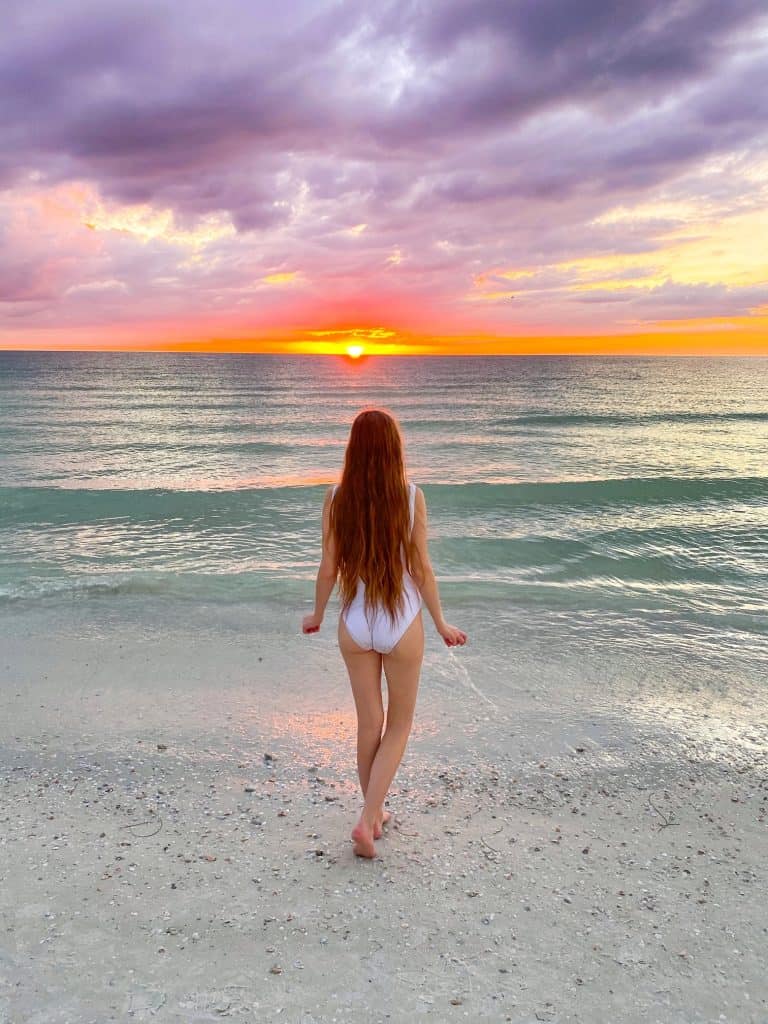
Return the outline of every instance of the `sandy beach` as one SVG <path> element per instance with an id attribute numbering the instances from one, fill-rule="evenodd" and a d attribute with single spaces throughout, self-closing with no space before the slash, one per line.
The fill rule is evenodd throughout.
<path id="1" fill-rule="evenodd" d="M 354 719 L 330 614 L 319 637 L 290 636 L 291 618 L 249 639 L 242 629 L 246 609 L 207 614 L 202 609 L 164 624 L 144 610 L 117 623 L 73 606 L 68 612 L 5 613 L 0 705 L 2 757 L 2 866 L 0 1019 L 4 1023 L 246 1020 L 259 1021 L 548 1021 L 760 1024 L 768 1018 L 765 972 L 766 721 L 744 700 L 704 695 L 670 701 L 650 683 L 642 694 L 615 693 L 598 703 L 581 678 L 568 689 L 509 666 L 504 688 L 498 684 L 499 667 L 477 646 L 452 654 L 429 637 L 414 734 L 389 802 L 393 817 L 373 862 L 354 858 L 348 836 L 360 803 L 354 769 Z"/>

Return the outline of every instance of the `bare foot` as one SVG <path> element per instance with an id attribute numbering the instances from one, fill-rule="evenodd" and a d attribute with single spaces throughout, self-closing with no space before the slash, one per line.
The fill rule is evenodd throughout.
<path id="1" fill-rule="evenodd" d="M 391 818 L 391 813 L 387 811 L 383 811 L 382 815 L 377 819 L 374 825 L 374 839 L 382 838 L 381 837 L 383 833 L 382 828 L 384 824 L 388 823 Z"/>
<path id="2" fill-rule="evenodd" d="M 373 832 L 361 817 L 351 834 L 354 844 L 354 853 L 358 856 L 369 858 L 375 858 L 376 852 L 373 840 L 374 836 Z"/>

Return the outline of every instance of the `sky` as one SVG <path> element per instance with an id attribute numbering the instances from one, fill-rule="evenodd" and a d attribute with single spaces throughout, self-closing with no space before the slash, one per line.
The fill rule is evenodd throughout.
<path id="1" fill-rule="evenodd" d="M 372 2 L 225 0 L 3 0 L 0 69 L 0 348 L 123 348 L 204 351 L 290 351 L 391 353 L 768 354 L 768 3 L 760 0 L 383 0 Z"/>

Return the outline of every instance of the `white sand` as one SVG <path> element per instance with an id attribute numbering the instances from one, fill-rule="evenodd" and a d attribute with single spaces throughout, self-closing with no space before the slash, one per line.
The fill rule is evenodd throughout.
<path id="1" fill-rule="evenodd" d="M 0 662 L 0 822 L 0 1023 L 26 1024 L 122 1021 L 438 1021 L 583 1022 L 587 1024 L 764 1024 L 768 1019 L 766 876 L 766 706 L 746 710 L 735 700 L 646 692 L 599 700 L 578 680 L 571 688 L 523 684 L 514 665 L 502 684 L 483 674 L 482 650 L 450 654 L 430 639 L 414 733 L 390 800 L 394 818 L 373 862 L 354 858 L 348 834 L 361 804 L 356 786 L 352 703 L 332 632 L 314 641 L 286 637 L 284 627 L 247 642 L 238 628 L 200 631 L 192 624 L 139 629 L 134 622 L 71 619 L 64 630 L 53 618 L 6 614 Z"/>

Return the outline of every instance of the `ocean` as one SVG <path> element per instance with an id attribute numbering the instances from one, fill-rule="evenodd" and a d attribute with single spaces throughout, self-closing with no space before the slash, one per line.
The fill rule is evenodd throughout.
<path id="1" fill-rule="evenodd" d="M 403 428 L 409 478 L 422 487 L 427 501 L 431 552 L 447 619 L 464 630 L 500 686 L 522 666 L 556 660 L 562 672 L 590 670 L 597 686 L 601 668 L 620 665 L 624 682 L 660 665 L 675 679 L 722 688 L 747 679 L 760 686 L 768 664 L 768 358 L 362 357 L 191 354 L 2 352 L 0 356 L 0 628 L 22 629 L 25 615 L 45 609 L 113 623 L 144 608 L 172 623 L 196 613 L 256 631 L 268 629 L 298 644 L 300 618 L 312 608 L 324 488 L 339 478 L 348 431 L 356 412 L 372 404 L 392 411 Z"/>

